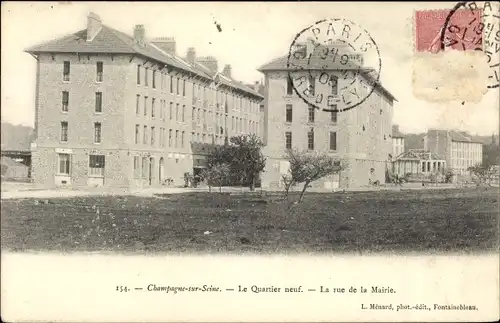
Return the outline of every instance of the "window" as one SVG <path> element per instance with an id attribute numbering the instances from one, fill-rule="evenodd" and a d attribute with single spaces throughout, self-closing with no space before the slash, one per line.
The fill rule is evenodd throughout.
<path id="1" fill-rule="evenodd" d="M 147 144 L 147 126 L 143 126 L 143 144 Z"/>
<path id="2" fill-rule="evenodd" d="M 142 157 L 142 177 L 145 178 L 147 177 L 148 173 L 148 161 L 147 157 Z"/>
<path id="3" fill-rule="evenodd" d="M 160 119 L 163 120 L 164 118 L 164 111 L 163 104 L 163 100 L 160 100 Z"/>
<path id="4" fill-rule="evenodd" d="M 173 116 L 172 118 L 173 114 L 173 102 L 170 102 L 169 107 L 169 119 L 172 120 Z"/>
<path id="5" fill-rule="evenodd" d="M 67 175 L 71 174 L 70 173 L 70 162 L 71 158 L 69 154 L 58 154 L 59 167 L 58 168 L 58 174 Z"/>
<path id="6" fill-rule="evenodd" d="M 313 107 L 309 107 L 308 114 L 308 122 L 313 123 L 315 122 L 315 108 Z"/>
<path id="7" fill-rule="evenodd" d="M 233 115 L 232 117 L 231 130 L 234 130 L 235 128 L 235 118 Z"/>
<path id="8" fill-rule="evenodd" d="M 103 80 L 103 62 L 97 62 L 96 65 L 97 63 L 96 70 L 97 68 L 96 81 L 98 82 L 102 82 Z"/>
<path id="9" fill-rule="evenodd" d="M 181 138 L 181 147 L 184 148 L 185 133 L 185 131 L 182 131 Z"/>
<path id="10" fill-rule="evenodd" d="M 64 61 L 63 76 L 63 81 L 69 81 L 70 79 L 70 62 L 68 61 Z"/>
<path id="11" fill-rule="evenodd" d="M 147 88 L 148 84 L 148 73 L 149 69 L 147 68 L 145 68 L 144 79 L 144 83 L 146 84 L 144 84 Z"/>
<path id="12" fill-rule="evenodd" d="M 151 146 L 154 146 L 155 144 L 155 128 L 153 125 L 151 128 Z"/>
<path id="13" fill-rule="evenodd" d="M 146 96 L 144 96 L 144 116 L 147 116 L 147 101 L 148 97 Z"/>
<path id="14" fill-rule="evenodd" d="M 61 141 L 63 142 L 67 142 L 68 140 L 68 122 L 64 121 L 62 122 L 61 123 Z"/>
<path id="15" fill-rule="evenodd" d="M 134 156 L 133 162 L 134 164 L 134 176 L 135 178 L 139 178 L 140 176 L 140 157 L 138 156 Z"/>
<path id="16" fill-rule="evenodd" d="M 152 73 L 152 88 L 156 88 L 156 70 L 153 70 Z"/>
<path id="17" fill-rule="evenodd" d="M 310 150 L 314 150 L 314 130 L 312 127 L 308 133 L 308 149 Z"/>
<path id="18" fill-rule="evenodd" d="M 170 76 L 170 93 L 173 93 L 173 78 L 174 77 Z"/>
<path id="19" fill-rule="evenodd" d="M 182 120 L 184 123 L 185 119 L 185 115 L 186 105 L 183 105 L 182 110 Z"/>
<path id="20" fill-rule="evenodd" d="M 176 94 L 179 95 L 180 93 L 179 85 L 180 81 L 180 79 L 178 78 L 176 78 Z"/>
<path id="21" fill-rule="evenodd" d="M 102 111 L 102 92 L 96 92 L 95 95 L 95 112 L 97 113 L 101 113 Z"/>
<path id="22" fill-rule="evenodd" d="M 151 117 L 154 118 L 155 118 L 155 100 L 157 99 L 153 98 L 152 97 L 151 113 Z"/>
<path id="23" fill-rule="evenodd" d="M 177 103 L 176 106 L 176 115 L 175 113 L 176 119 L 174 120 L 178 121 L 179 119 L 179 103 Z"/>
<path id="24" fill-rule="evenodd" d="M 105 162 L 105 156 L 103 155 L 89 155 L 89 175 L 92 176 L 104 176 Z"/>
<path id="25" fill-rule="evenodd" d="M 169 147 L 172 147 L 172 129 L 169 129 L 169 139 L 168 137 L 169 143 Z"/>
<path id="26" fill-rule="evenodd" d="M 179 134 L 179 130 L 176 130 L 175 135 L 175 148 L 179 147 L 178 146 Z"/>
<path id="27" fill-rule="evenodd" d="M 309 87 L 310 93 L 311 95 L 315 95 L 315 77 L 313 75 L 309 75 Z"/>
<path id="28" fill-rule="evenodd" d="M 331 122 L 336 123 L 337 123 L 337 112 L 335 111 L 331 111 L 330 114 L 331 118 Z M 331 106 L 331 108 L 336 110 L 337 106 L 338 105 L 335 105 Z"/>
<path id="29" fill-rule="evenodd" d="M 195 121 L 196 108 L 194 106 L 192 109 L 192 121 Z"/>
<path id="30" fill-rule="evenodd" d="M 287 86 L 286 91 L 287 95 L 292 95 L 293 93 L 293 83 L 291 77 L 287 77 Z"/>
<path id="31" fill-rule="evenodd" d="M 140 139 L 140 125 L 136 124 L 135 129 L 135 144 L 138 144 Z"/>
<path id="32" fill-rule="evenodd" d="M 136 115 L 139 115 L 140 113 L 140 96 L 141 95 L 137 94 L 136 99 Z"/>
<path id="33" fill-rule="evenodd" d="M 292 106 L 291 104 L 287 104 L 286 107 L 286 122 L 292 122 Z"/>
<path id="34" fill-rule="evenodd" d="M 338 93 L 338 78 L 335 76 L 331 76 L 329 82 L 329 83 L 331 87 L 331 94 L 333 95 L 337 95 Z"/>
<path id="35" fill-rule="evenodd" d="M 97 122 L 95 123 L 94 124 L 94 143 L 100 143 L 101 141 L 101 123 Z"/>
<path id="36" fill-rule="evenodd" d="M 140 85 L 141 73 L 140 74 L 141 70 L 141 66 L 139 65 L 137 65 L 137 85 Z"/>
<path id="37" fill-rule="evenodd" d="M 62 111 L 64 112 L 68 112 L 69 96 L 69 92 L 67 91 L 63 91 L 62 94 Z"/>
<path id="38" fill-rule="evenodd" d="M 183 80 L 183 95 L 185 98 L 186 94 L 186 82 L 187 81 Z"/>
<path id="39" fill-rule="evenodd" d="M 286 149 L 291 149 L 292 147 L 292 132 L 285 132 L 285 143 Z"/>
<path id="40" fill-rule="evenodd" d="M 337 133 L 335 132 L 330 132 L 330 150 L 337 150 Z"/>

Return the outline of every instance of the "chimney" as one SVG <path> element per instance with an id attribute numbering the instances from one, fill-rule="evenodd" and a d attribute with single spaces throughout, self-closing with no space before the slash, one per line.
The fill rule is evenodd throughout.
<path id="1" fill-rule="evenodd" d="M 134 29 L 134 39 L 137 44 L 141 46 L 145 46 L 145 29 L 143 25 L 136 25 Z"/>
<path id="2" fill-rule="evenodd" d="M 316 44 L 313 38 L 311 37 L 310 36 L 307 40 L 306 45 L 306 52 L 308 58 L 314 51 L 316 47 Z"/>
<path id="3" fill-rule="evenodd" d="M 166 52 L 171 55 L 176 55 L 176 42 L 174 37 L 158 37 L 160 38 L 155 38 L 151 43 L 158 47 L 162 50 Z"/>
<path id="4" fill-rule="evenodd" d="M 92 41 L 98 33 L 102 27 L 102 23 L 100 17 L 96 14 L 92 12 L 91 11 L 88 15 L 87 20 L 87 41 Z"/>
<path id="5" fill-rule="evenodd" d="M 206 56 L 208 57 L 200 57 L 196 60 L 200 63 L 206 67 L 213 73 L 217 73 L 218 69 L 218 63 L 215 57 L 211 56 Z"/>
<path id="6" fill-rule="evenodd" d="M 196 53 L 195 48 L 191 47 L 189 47 L 187 51 L 187 55 L 186 58 L 187 62 L 191 64 L 191 65 L 195 65 L 194 64 L 196 60 Z"/>
<path id="7" fill-rule="evenodd" d="M 225 65 L 223 70 L 222 73 L 224 75 L 228 77 L 228 78 L 232 78 L 231 75 L 232 68 L 231 65 Z"/>

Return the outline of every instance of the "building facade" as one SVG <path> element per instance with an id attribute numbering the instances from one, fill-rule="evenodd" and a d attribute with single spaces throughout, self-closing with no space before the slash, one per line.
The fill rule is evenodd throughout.
<path id="1" fill-rule="evenodd" d="M 238 134 L 260 133 L 260 103 L 263 98 L 258 92 L 232 79 L 231 66 L 227 65 L 219 73 L 217 60 L 213 57 L 197 57 L 194 48 L 189 48 L 185 59 L 177 56 L 175 39 L 169 37 L 147 41 L 144 26 L 137 25 L 132 36 L 103 25 L 99 17 L 92 13 L 87 17 L 87 29 L 25 50 L 37 60 L 35 109 L 35 125 L 36 139 L 32 147 L 33 182 L 51 185 L 130 187 L 160 186 L 168 180 L 176 184 L 184 183 L 184 174 L 195 172 L 203 167 L 205 156 L 216 145 L 224 144 L 229 137 Z"/>
<path id="2" fill-rule="evenodd" d="M 438 173 L 440 174 L 444 174 L 446 170 L 446 161 L 438 155 L 422 149 L 410 149 L 409 151 L 399 155 L 393 163 L 393 173 L 399 176 L 403 176 L 407 174 L 417 175 L 421 174 L 425 176 Z"/>
<path id="3" fill-rule="evenodd" d="M 405 141 L 404 134 L 399 130 L 399 126 L 397 125 L 393 125 L 392 132 L 392 156 L 393 160 L 396 160 L 398 156 L 405 152 Z"/>
<path id="4" fill-rule="evenodd" d="M 267 63 L 259 69 L 265 76 L 265 91 L 263 125 L 263 138 L 265 145 L 264 153 L 267 158 L 266 169 L 262 176 L 262 187 L 279 187 L 283 185 L 282 176 L 287 173 L 289 165 L 284 157 L 288 149 L 323 152 L 340 159 L 346 167 L 339 174 L 330 176 L 312 183 L 313 186 L 324 189 L 346 188 L 363 186 L 376 181 L 384 184 L 386 167 L 390 167 L 392 148 L 391 135 L 394 97 L 379 84 L 363 103 L 356 107 L 342 112 L 325 112 L 306 103 L 294 91 L 287 66 L 287 55 Z M 340 69 L 329 69 L 328 74 L 336 77 L 335 89 L 323 89 L 318 79 L 321 71 L 305 71 L 301 73 L 308 78 L 318 92 L 326 90 L 337 96 L 344 81 Z M 357 92 L 364 94 L 365 88 L 359 85 Z M 358 78 L 365 77 L 363 73 L 356 73 Z M 301 77 L 300 72 L 295 71 L 297 77 Z M 339 111 L 344 107 L 338 106 Z"/>
<path id="5" fill-rule="evenodd" d="M 433 129 L 428 131 L 424 138 L 424 149 L 443 157 L 446 161 L 448 167 L 457 175 L 469 175 L 468 167 L 474 166 L 482 164 L 483 152 L 482 143 L 475 142 L 465 133 L 456 131 L 444 130 L 437 130 Z"/>

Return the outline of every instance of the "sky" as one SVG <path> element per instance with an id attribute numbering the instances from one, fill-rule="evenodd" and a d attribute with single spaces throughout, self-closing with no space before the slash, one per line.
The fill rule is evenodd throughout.
<path id="1" fill-rule="evenodd" d="M 413 17 L 415 10 L 450 9 L 454 4 L 449 2 L 415 3 L 306 3 L 294 2 L 286 3 L 274 2 L 268 3 L 174 2 L 2 2 L 1 9 L 2 26 L 1 71 L 1 120 L 15 124 L 34 125 L 34 99 L 36 60 L 23 50 L 31 46 L 64 36 L 86 28 L 87 14 L 93 12 L 99 15 L 104 24 L 132 35 L 134 25 L 143 24 L 148 38 L 167 36 L 176 37 L 178 55 L 185 56 L 188 47 L 195 47 L 198 56 L 216 56 L 220 70 L 226 64 L 231 64 L 233 78 L 250 83 L 263 80 L 264 76 L 256 69 L 273 59 L 286 54 L 293 39 L 297 33 L 320 19 L 331 18 L 342 18 L 350 20 L 366 29 L 379 47 L 382 62 L 381 82 L 396 98 L 393 123 L 398 124 L 403 132 L 419 133 L 431 128 L 456 129 L 480 135 L 490 135 L 499 131 L 499 89 L 486 91 L 481 101 L 451 100 L 438 103 L 415 97 L 413 79 L 415 54 Z M 215 23 L 223 30 L 219 32 Z"/>

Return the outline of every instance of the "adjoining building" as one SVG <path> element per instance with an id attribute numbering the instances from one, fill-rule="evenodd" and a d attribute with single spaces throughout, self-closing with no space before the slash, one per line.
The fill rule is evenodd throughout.
<path id="1" fill-rule="evenodd" d="M 204 163 L 205 156 L 214 145 L 224 144 L 234 134 L 260 133 L 260 104 L 263 98 L 258 92 L 233 79 L 231 66 L 227 65 L 219 72 L 217 58 L 210 56 L 197 58 L 195 48 L 189 48 L 184 59 L 177 54 L 175 38 L 164 37 L 147 41 L 144 25 L 136 25 L 131 36 L 103 24 L 96 14 L 90 13 L 87 18 L 87 29 L 26 49 L 37 60 L 35 108 L 35 125 L 36 139 L 32 148 L 33 180 L 37 183 L 52 185 L 131 187 L 145 187 L 161 185 L 167 180 L 176 184 L 184 184 L 184 174 L 196 172 Z"/>
<path id="2" fill-rule="evenodd" d="M 483 152 L 482 153 L 483 148 L 482 143 L 473 141 L 467 133 L 450 130 L 439 130 L 433 129 L 428 131 L 424 138 L 424 149 L 443 157 L 446 161 L 448 167 L 457 175 L 470 175 L 468 169 L 469 167 L 482 164 Z"/>
<path id="3" fill-rule="evenodd" d="M 392 172 L 401 177 L 407 174 L 417 175 L 421 174 L 425 176 L 438 173 L 444 174 L 446 170 L 446 161 L 438 155 L 422 149 L 411 149 L 399 155 L 393 163 Z"/>
<path id="4" fill-rule="evenodd" d="M 384 184 L 386 168 L 390 167 L 392 148 L 391 138 L 394 96 L 379 83 L 375 81 L 375 89 L 361 104 L 349 110 L 341 112 L 324 112 L 308 104 L 295 93 L 289 74 L 290 69 L 287 65 L 288 55 L 276 59 L 258 68 L 265 76 L 265 91 L 263 125 L 263 135 L 265 146 L 264 153 L 267 158 L 266 169 L 262 176 L 262 187 L 279 187 L 283 185 L 282 177 L 288 170 L 288 163 L 284 157 L 288 149 L 294 149 L 324 152 L 345 161 L 348 167 L 338 175 L 316 181 L 311 185 L 325 189 L 357 187 L 378 181 Z M 339 90 L 352 80 L 345 80 L 340 67 L 322 67 L 322 70 L 305 70 L 301 72 L 295 71 L 296 77 L 306 77 L 310 83 L 309 87 L 318 89 L 322 86 L 318 80 L 320 73 L 324 71 L 336 78 L 336 82 L 331 82 L 330 95 L 339 97 Z M 357 81 L 370 77 L 369 73 L 354 73 Z M 357 93 L 363 93 L 366 89 L 359 85 Z M 337 106 L 338 110 L 342 110 L 343 106 Z M 309 52 L 309 46 L 305 46 Z"/>
<path id="5" fill-rule="evenodd" d="M 405 136 L 399 129 L 399 125 L 393 125 L 392 130 L 392 142 L 393 146 L 392 155 L 392 159 L 394 160 L 405 151 Z"/>

